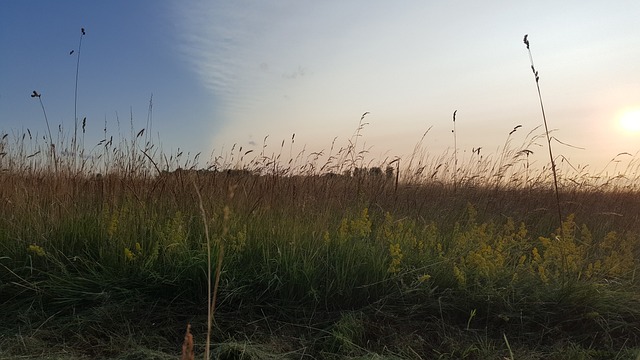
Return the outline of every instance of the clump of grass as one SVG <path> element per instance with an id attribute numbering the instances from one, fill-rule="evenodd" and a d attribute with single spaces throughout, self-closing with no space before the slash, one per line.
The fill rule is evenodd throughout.
<path id="1" fill-rule="evenodd" d="M 363 315 L 362 313 L 348 312 L 341 315 L 339 319 L 332 327 L 331 331 L 330 331 L 332 343 L 326 347 L 329 349 L 333 348 L 333 351 L 345 355 L 356 355 L 366 353 L 366 350 L 363 346 L 366 340 L 366 333 Z"/>

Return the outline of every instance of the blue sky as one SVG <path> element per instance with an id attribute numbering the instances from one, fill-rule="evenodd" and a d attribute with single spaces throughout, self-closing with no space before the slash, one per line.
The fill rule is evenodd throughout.
<path id="1" fill-rule="evenodd" d="M 540 109 L 523 37 L 528 32 L 550 124 L 559 140 L 586 150 L 580 150 L 556 144 L 556 151 L 577 164 L 601 168 L 619 152 L 636 153 L 640 148 L 640 133 L 622 129 L 618 122 L 623 113 L 640 108 L 640 29 L 637 25 L 638 1 L 539 1 L 535 2 L 477 1 L 322 1 L 122 1 L 94 2 L 90 1 L 3 1 L 0 13 L 0 132 L 16 134 L 27 128 L 42 135 L 47 131 L 39 104 L 28 95 L 34 90 L 40 92 L 52 127 L 62 125 L 67 135 L 73 130 L 76 59 L 81 26 L 87 30 L 82 43 L 79 74 L 78 118 L 87 117 L 87 148 L 101 139 L 106 120 L 108 133 L 129 136 L 132 118 L 135 131 L 146 126 L 150 98 L 153 93 L 153 120 L 151 132 L 167 152 L 177 150 L 221 154 L 234 144 L 259 150 L 266 135 L 269 148 L 277 152 L 281 142 L 296 133 L 295 150 L 327 150 L 336 136 L 338 144 L 346 144 L 363 112 L 369 112 L 362 142 L 376 158 L 408 155 L 427 128 L 426 148 L 436 156 L 453 147 L 451 114 L 457 109 L 458 150 L 465 156 L 480 145 L 489 153 L 498 151 L 515 125 L 524 126 L 511 136 L 513 144 L 521 143 L 528 132 L 541 124 Z M 536 154 L 545 155 L 543 147 Z"/>

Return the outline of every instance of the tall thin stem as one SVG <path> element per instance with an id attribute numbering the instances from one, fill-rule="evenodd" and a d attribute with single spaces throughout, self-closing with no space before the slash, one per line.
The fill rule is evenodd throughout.
<path id="1" fill-rule="evenodd" d="M 55 150 L 55 144 L 53 143 L 52 136 L 48 119 L 44 105 L 41 99 L 41 94 L 34 90 L 31 96 L 32 98 L 37 97 L 41 106 L 45 120 L 46 125 L 47 127 L 49 138 L 49 145 L 51 154 L 54 162 L 54 167 L 56 172 L 56 174 L 58 169 L 57 158 Z"/>
<path id="2" fill-rule="evenodd" d="M 557 208 L 561 233 L 563 228 L 562 223 L 563 220 L 562 215 L 560 203 L 559 191 L 557 179 L 557 174 L 555 162 L 552 151 L 551 140 L 547 123 L 546 116 L 544 108 L 543 101 L 539 84 L 539 73 L 535 68 L 533 59 L 528 38 L 528 35 L 525 35 L 523 41 L 526 45 L 529 56 L 532 71 L 534 75 L 540 105 L 544 124 L 550 159 L 554 182 L 554 186 L 556 199 Z"/>
<path id="3" fill-rule="evenodd" d="M 457 171 L 458 167 L 457 150 L 457 145 L 456 124 L 456 115 L 457 111 L 456 109 L 453 113 L 453 130 L 452 130 L 454 138 L 454 170 L 453 174 L 454 180 L 454 193 L 457 189 Z"/>
<path id="4" fill-rule="evenodd" d="M 85 29 L 81 27 L 81 32 L 77 56 L 77 60 L 75 80 L 74 108 L 74 134 L 72 147 L 74 159 L 74 167 L 75 163 L 77 154 L 77 136 L 78 124 L 77 107 L 78 89 L 79 67 L 81 51 L 82 40 L 85 34 Z"/>
<path id="5" fill-rule="evenodd" d="M 354 140 L 351 144 L 351 148 L 349 149 L 351 154 L 351 165 L 352 169 L 350 170 L 355 170 L 356 166 L 355 167 L 357 159 L 358 161 L 357 152 L 357 145 L 358 139 L 360 136 L 360 132 L 367 123 L 362 124 L 365 117 L 365 116 L 369 114 L 368 110 L 367 112 L 363 113 L 360 119 L 358 126 L 354 135 Z"/>
<path id="6" fill-rule="evenodd" d="M 224 243 L 218 241 L 218 255 L 215 276 L 215 282 L 212 289 L 212 275 L 211 242 L 206 212 L 204 206 L 200 191 L 194 179 L 192 179 L 193 183 L 198 199 L 205 232 L 207 248 L 207 334 L 205 348 L 204 359 L 207 360 L 210 358 L 210 351 L 212 328 L 214 319 L 217 300 L 217 294 L 219 286 L 221 272 L 221 268 L 224 255 Z M 224 213 L 224 218 L 222 238 L 226 236 L 228 229 L 227 223 L 229 216 L 229 209 L 225 206 Z M 230 189 L 229 199 L 233 198 L 233 190 Z"/>

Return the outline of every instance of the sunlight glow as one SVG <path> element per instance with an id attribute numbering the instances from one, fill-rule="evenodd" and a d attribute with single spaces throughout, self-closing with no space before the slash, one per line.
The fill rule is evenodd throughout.
<path id="1" fill-rule="evenodd" d="M 621 116 L 619 120 L 619 124 L 623 130 L 627 132 L 632 133 L 640 132 L 640 110 L 636 109 L 637 110 L 627 111 Z"/>

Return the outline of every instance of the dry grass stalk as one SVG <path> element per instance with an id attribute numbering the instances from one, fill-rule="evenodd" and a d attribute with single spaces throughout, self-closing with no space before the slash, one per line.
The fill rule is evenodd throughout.
<path id="1" fill-rule="evenodd" d="M 525 35 L 523 41 L 526 46 L 529 56 L 532 71 L 534 75 L 540 105 L 542 114 L 546 137 L 548 146 L 551 168 L 553 176 L 553 181 L 560 227 L 561 231 L 563 218 L 561 209 L 557 175 L 557 169 L 552 150 L 551 143 L 550 132 L 548 128 L 541 92 L 539 84 L 539 72 L 536 70 L 530 48 L 530 43 L 528 39 L 528 35 Z"/>
<path id="2" fill-rule="evenodd" d="M 224 247 L 223 243 L 219 243 L 218 257 L 216 266 L 215 279 L 215 283 L 212 290 L 211 283 L 211 244 L 206 213 L 205 211 L 201 194 L 195 182 L 195 179 L 192 179 L 198 197 L 200 209 L 205 231 L 205 235 L 207 243 L 207 293 L 208 305 L 207 328 L 207 334 L 204 359 L 210 359 L 211 330 L 215 313 L 215 306 L 217 298 L 217 292 L 219 285 L 221 271 L 221 267 L 224 255 Z M 228 218 L 228 207 L 225 207 L 225 225 Z M 226 232 L 226 224 L 225 226 L 225 234 Z"/>
<path id="3" fill-rule="evenodd" d="M 184 341 L 182 347 L 182 353 L 181 360 L 194 360 L 194 344 L 193 337 L 190 331 L 191 325 L 187 323 L 187 329 L 185 334 Z"/>
<path id="4" fill-rule="evenodd" d="M 453 178 L 453 182 L 454 192 L 455 192 L 457 185 L 457 173 L 458 167 L 457 148 L 456 123 L 456 115 L 457 111 L 456 109 L 453 113 L 453 130 L 452 130 L 454 138 L 454 161 Z"/>

